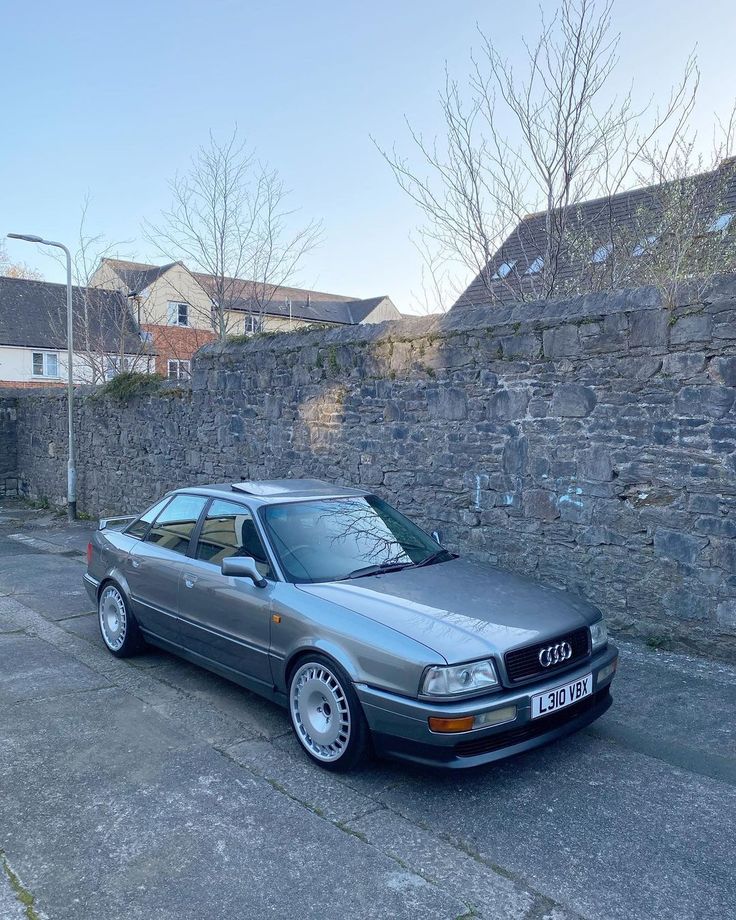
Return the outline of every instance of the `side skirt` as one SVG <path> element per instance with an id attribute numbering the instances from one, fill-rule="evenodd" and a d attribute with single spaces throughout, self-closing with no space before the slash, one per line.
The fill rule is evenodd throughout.
<path id="1" fill-rule="evenodd" d="M 198 654 L 178 644 L 162 638 L 146 630 L 140 629 L 147 643 L 160 648 L 214 673 L 239 685 L 283 707 L 287 707 L 288 703 L 287 695 L 281 692 L 274 686 L 246 675 L 214 660 Z"/>

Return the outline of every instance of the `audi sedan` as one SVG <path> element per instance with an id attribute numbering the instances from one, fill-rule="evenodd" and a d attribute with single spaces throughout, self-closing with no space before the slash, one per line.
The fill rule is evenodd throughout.
<path id="1" fill-rule="evenodd" d="M 598 608 L 580 598 L 496 568 L 460 558 L 376 495 L 315 480 L 285 480 L 218 484 L 172 491 L 138 517 L 103 520 L 89 545 L 85 585 L 97 608 L 102 639 L 112 655 L 128 657 L 149 643 L 186 658 L 288 708 L 294 732 L 307 755 L 323 768 L 346 771 L 373 751 L 419 763 L 458 768 L 478 766 L 545 744 L 591 723 L 609 708 L 617 657 Z"/>

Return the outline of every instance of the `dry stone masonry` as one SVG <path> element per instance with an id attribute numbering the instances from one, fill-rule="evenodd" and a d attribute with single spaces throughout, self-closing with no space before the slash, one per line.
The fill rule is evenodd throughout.
<path id="1" fill-rule="evenodd" d="M 736 279 L 722 278 L 697 302 L 684 301 L 673 311 L 661 309 L 656 291 L 647 289 L 543 303 L 454 310 L 446 316 L 330 331 L 305 331 L 204 350 L 196 360 L 191 388 L 122 403 L 86 395 L 78 406 L 80 506 L 89 513 L 138 510 L 170 487 L 196 482 L 302 476 L 359 484 L 378 492 L 429 527 L 440 528 L 449 547 L 582 593 L 601 607 L 619 632 L 736 659 Z M 17 464 L 29 496 L 62 503 L 65 489 L 65 411 L 63 394 L 19 394 L 2 400 L 3 412 L 17 411 Z"/>

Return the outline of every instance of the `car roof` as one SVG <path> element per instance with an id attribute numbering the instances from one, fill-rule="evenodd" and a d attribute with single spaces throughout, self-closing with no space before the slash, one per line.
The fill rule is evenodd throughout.
<path id="1" fill-rule="evenodd" d="M 246 496 L 259 504 L 269 504 L 308 499 L 359 496 L 371 494 L 365 490 L 342 486 L 315 479 L 296 479 L 248 481 L 232 483 L 219 483 L 180 488 L 173 491 L 212 495 L 234 498 Z"/>

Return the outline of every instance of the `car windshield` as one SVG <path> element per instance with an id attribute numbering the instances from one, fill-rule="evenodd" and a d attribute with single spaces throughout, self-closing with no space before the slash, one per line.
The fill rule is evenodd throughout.
<path id="1" fill-rule="evenodd" d="M 262 512 L 267 532 L 288 580 L 296 583 L 333 581 L 360 577 L 410 566 L 440 562 L 453 557 L 450 553 L 440 548 L 430 536 L 385 502 L 374 496 L 304 501 L 266 506 Z"/>

